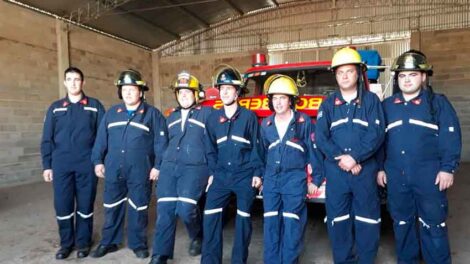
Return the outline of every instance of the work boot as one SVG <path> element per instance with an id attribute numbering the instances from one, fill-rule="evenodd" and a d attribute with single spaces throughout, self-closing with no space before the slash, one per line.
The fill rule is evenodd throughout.
<path id="1" fill-rule="evenodd" d="M 88 256 L 90 252 L 90 247 L 84 247 L 82 248 L 78 248 L 77 251 L 77 258 L 84 258 Z"/>
<path id="2" fill-rule="evenodd" d="M 189 255 L 192 256 L 197 256 L 201 254 L 201 252 L 202 242 L 200 238 L 195 238 L 191 243 L 189 249 Z"/>
<path id="3" fill-rule="evenodd" d="M 109 253 L 114 252 L 118 250 L 118 246 L 114 244 L 106 246 L 100 244 L 95 251 L 93 251 L 91 256 L 94 258 L 100 258 L 104 256 Z"/>
<path id="4" fill-rule="evenodd" d="M 68 258 L 71 253 L 73 250 L 73 248 L 71 247 L 61 247 L 57 252 L 55 256 L 56 259 L 59 260 Z"/>
<path id="5" fill-rule="evenodd" d="M 134 249 L 133 251 L 136 257 L 139 258 L 143 259 L 149 257 L 149 254 L 148 249 L 144 248 L 146 249 Z"/>

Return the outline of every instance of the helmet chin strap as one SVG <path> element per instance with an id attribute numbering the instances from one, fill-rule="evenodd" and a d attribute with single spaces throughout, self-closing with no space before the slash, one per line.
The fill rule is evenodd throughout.
<path id="1" fill-rule="evenodd" d="M 231 103 L 227 104 L 223 104 L 226 106 L 230 106 L 234 104 L 235 102 L 236 104 L 237 99 L 234 99 Z"/>

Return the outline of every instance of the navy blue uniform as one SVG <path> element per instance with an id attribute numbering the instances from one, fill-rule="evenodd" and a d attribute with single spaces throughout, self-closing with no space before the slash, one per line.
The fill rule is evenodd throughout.
<path id="1" fill-rule="evenodd" d="M 127 232 L 128 236 L 128 247 L 134 249 L 147 249 L 147 240 L 148 208 L 151 192 L 151 184 L 149 178 L 149 173 L 152 168 L 160 169 L 162 154 L 166 146 L 166 137 L 165 120 L 160 111 L 146 103 L 142 103 L 130 117 L 124 104 L 119 104 L 110 108 L 101 122 L 92 156 L 93 164 L 105 164 L 104 206 L 105 210 L 105 220 L 102 232 L 102 239 L 100 244 L 106 246 L 122 243 L 126 205 L 129 204 Z"/>
<path id="2" fill-rule="evenodd" d="M 71 103 L 68 97 L 54 102 L 49 108 L 46 115 L 41 146 L 42 163 L 44 170 L 52 169 L 53 173 L 54 203 L 60 236 L 60 244 L 62 248 L 68 248 L 75 245 L 79 248 L 90 247 L 93 223 L 93 212 L 97 181 L 91 161 L 91 153 L 100 121 L 104 114 L 104 108 L 98 100 L 84 95 L 78 103 Z M 76 220 L 74 226 L 74 216 L 76 212 Z"/>
<path id="3" fill-rule="evenodd" d="M 446 219 L 448 214 L 448 203 L 445 191 L 439 191 L 439 186 L 434 184 L 439 171 L 454 173 L 459 164 L 461 148 L 461 133 L 457 115 L 448 100 L 442 95 L 435 94 L 431 102 L 428 90 L 423 90 L 417 97 L 406 102 L 400 92 L 387 99 L 383 103 L 386 120 L 387 134 L 385 144 L 385 161 L 384 166 L 387 176 L 387 183 L 388 205 L 394 224 L 396 247 L 399 263 L 419 263 L 419 248 L 420 243 L 425 263 L 451 263 L 451 258 L 447 233 Z M 420 231 L 420 242 L 417 237 L 416 226 L 418 220 Z"/>
<path id="4" fill-rule="evenodd" d="M 209 169 L 214 177 L 213 182 L 208 191 L 204 214 L 202 258 L 200 263 L 222 263 L 223 238 L 222 233 L 222 212 L 228 203 L 231 194 L 235 194 L 237 199 L 237 209 L 235 239 L 232 254 L 232 263 L 246 263 L 248 255 L 248 248 L 251 238 L 252 228 L 250 215 L 253 201 L 257 190 L 252 187 L 252 176 L 260 176 L 263 164 L 260 154 L 259 137 L 259 127 L 256 115 L 251 111 L 239 106 L 236 112 L 230 119 L 226 116 L 223 108 L 212 113 L 206 125 L 210 149 L 208 156 Z"/>
<path id="5" fill-rule="evenodd" d="M 275 113 L 264 119 L 261 125 L 261 140 L 265 155 L 265 171 L 263 177 L 264 233 L 264 263 L 296 263 L 303 247 L 303 238 L 307 217 L 305 202 L 307 190 L 307 180 L 306 167 L 308 163 L 314 168 L 313 181 L 315 185 L 320 186 L 323 179 L 321 155 L 313 144 L 314 137 L 313 132 L 314 125 L 309 117 L 303 113 L 293 111 L 293 117 L 283 138 L 279 136 L 275 123 Z"/>
<path id="6" fill-rule="evenodd" d="M 357 98 L 348 103 L 343 98 L 340 91 L 336 91 L 323 102 L 320 108 L 316 129 L 316 143 L 326 158 L 324 163 L 327 182 L 326 195 L 327 225 L 335 263 L 346 263 L 354 261 L 353 247 L 355 246 L 360 263 L 373 263 L 377 253 L 380 233 L 380 205 L 376 180 L 378 165 L 375 154 L 383 142 L 385 132 L 383 111 L 378 97 L 371 92 L 363 91 L 362 98 Z M 338 161 L 334 158 L 343 154 L 351 155 L 362 168 L 360 174 L 356 176 L 349 172 L 345 172 L 338 165 Z M 353 222 L 355 230 L 355 240 L 353 234 Z"/>
<path id="7" fill-rule="evenodd" d="M 169 142 L 163 157 L 160 174 L 157 185 L 157 215 L 153 245 L 153 255 L 160 255 L 173 257 L 177 215 L 181 217 L 189 234 L 191 240 L 202 239 L 202 227 L 201 216 L 199 211 L 198 202 L 203 193 L 210 174 L 208 168 L 205 147 L 206 126 L 205 124 L 213 108 L 197 106 L 189 111 L 185 121 L 184 128 L 182 128 L 182 117 L 181 110 L 177 109 L 169 116 L 166 123 L 167 125 Z"/>

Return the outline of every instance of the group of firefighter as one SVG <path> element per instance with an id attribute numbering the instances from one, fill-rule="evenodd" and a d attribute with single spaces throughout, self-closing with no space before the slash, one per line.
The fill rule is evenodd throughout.
<path id="1" fill-rule="evenodd" d="M 67 96 L 53 103 L 47 111 L 41 145 L 44 181 L 53 183 L 55 208 L 60 237 L 60 247 L 55 259 L 66 259 L 75 248 L 79 259 L 90 255 L 96 259 L 116 250 L 123 241 L 126 210 L 128 246 L 138 258 L 149 258 L 147 239 L 148 214 L 153 181 L 156 185 L 157 214 L 150 264 L 165 263 L 174 257 L 175 235 L 178 216 L 184 223 L 189 235 L 189 253 L 192 257 L 201 254 L 201 263 L 222 263 L 224 214 L 232 195 L 236 195 L 236 219 L 231 263 L 246 263 L 252 231 L 251 210 L 258 189 L 262 188 L 264 212 L 264 263 L 298 263 L 303 247 L 303 237 L 307 221 L 306 194 L 315 194 L 326 177 L 326 221 L 334 263 L 375 263 L 379 244 L 381 216 L 379 186 L 386 187 L 388 208 L 393 222 L 397 263 L 419 263 L 422 257 L 426 263 L 452 263 L 446 223 L 448 204 L 445 191 L 452 186 L 455 172 L 459 165 L 461 146 L 460 125 L 455 111 L 445 96 L 433 92 L 430 81 L 433 71 L 424 54 L 416 50 L 406 51 L 392 64 L 394 94 L 380 103 L 379 96 L 367 90 L 366 67 L 356 49 L 344 48 L 335 53 L 331 66 L 339 88 L 321 104 L 316 121 L 295 108 L 299 93 L 295 81 L 287 75 L 276 74 L 269 77 L 263 86 L 272 115 L 259 122 L 255 113 L 239 105 L 237 99 L 247 92 L 240 73 L 232 67 L 221 67 L 213 77 L 224 107 L 217 110 L 199 105 L 202 87 L 197 78 L 186 71 L 179 73 L 172 85 L 178 106 L 166 119 L 155 107 L 146 103 L 144 94 L 149 89 L 138 71 L 130 70 L 122 71 L 116 83 L 121 103 L 110 107 L 106 112 L 99 101 L 83 94 L 84 75 L 78 68 L 68 68 L 64 74 Z M 91 252 L 94 205 L 98 178 L 104 178 L 104 222 L 99 246 Z M 204 210 L 199 209 L 203 195 L 205 199 Z"/>

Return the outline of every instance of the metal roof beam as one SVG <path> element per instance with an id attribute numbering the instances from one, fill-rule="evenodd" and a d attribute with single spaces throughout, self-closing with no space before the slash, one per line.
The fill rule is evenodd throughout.
<path id="1" fill-rule="evenodd" d="M 206 28 L 207 28 L 211 25 L 209 23 L 185 7 L 181 6 L 175 6 L 175 7 L 194 19 L 200 24 L 204 26 Z M 175 5 L 179 4 L 177 3 L 173 0 L 165 0 L 169 3 Z"/>
<path id="2" fill-rule="evenodd" d="M 77 23 L 83 24 L 89 21 L 94 19 L 98 19 L 101 15 L 127 3 L 135 0 L 94 0 L 88 2 L 82 6 L 75 10 L 71 12 L 66 18 Z"/>
<path id="3" fill-rule="evenodd" d="M 231 1 L 229 0 L 224 0 L 224 2 L 226 2 L 230 7 L 232 9 L 235 11 L 236 11 L 237 14 L 241 16 L 245 13 Z"/>
<path id="4" fill-rule="evenodd" d="M 156 24 L 149 20 L 134 13 L 135 12 L 124 10 L 126 9 L 120 8 L 119 7 L 117 8 L 118 12 L 125 12 L 125 14 L 129 15 L 150 25 L 155 28 L 164 32 L 170 35 L 176 39 L 180 39 L 181 37 L 179 34 L 161 26 Z"/>

